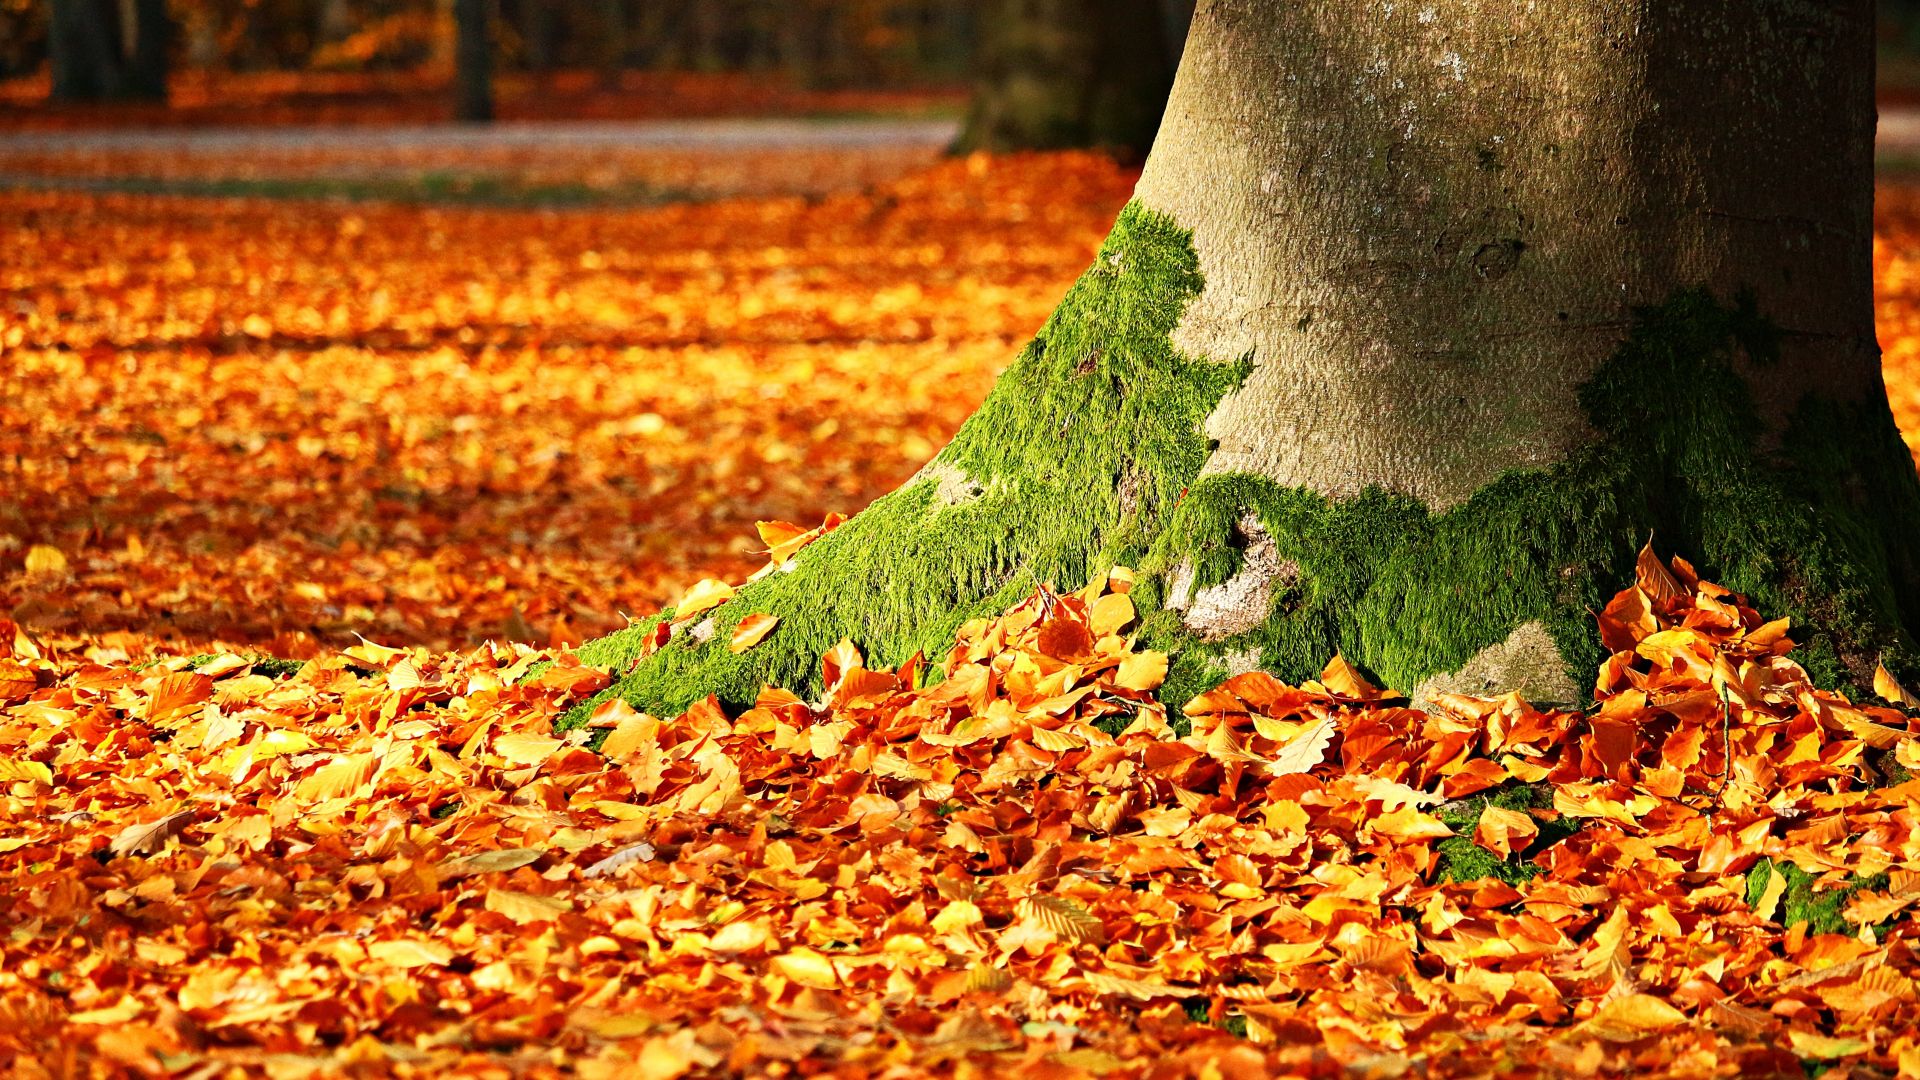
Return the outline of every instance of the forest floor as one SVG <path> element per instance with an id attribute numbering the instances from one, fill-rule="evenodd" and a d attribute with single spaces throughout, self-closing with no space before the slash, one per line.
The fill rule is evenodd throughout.
<path id="1" fill-rule="evenodd" d="M 548 721 L 607 682 L 564 650 L 716 579 L 737 581 L 767 561 L 756 521 L 814 524 L 883 494 L 943 444 L 1086 261 L 1131 189 L 1132 175 L 1090 155 L 914 162 L 814 146 L 740 167 L 747 196 L 662 206 L 538 209 L 353 199 L 215 198 L 76 190 L 0 190 L 0 896 L 0 1056 L 29 1076 L 251 1068 L 279 1075 L 487 1073 L 676 1076 L 692 1071 L 948 1070 L 1064 1076 L 1549 1071 L 1559 1074 L 1918 1076 L 1920 786 L 1864 783 L 1918 764 L 1906 714 L 1808 688 L 1790 660 L 1791 632 L 1656 559 L 1600 624 L 1613 646 L 1597 719 L 1460 700 L 1428 717 L 1393 707 L 1340 663 L 1302 690 L 1240 679 L 1170 719 L 1150 699 L 1165 661 L 1131 649 L 1124 575 L 972 629 L 939 686 L 830 655 L 831 699 L 817 708 L 774 694 L 740 718 L 707 707 L 665 722 L 609 707 L 586 733 L 555 737 Z M 1874 265 L 1888 389 L 1903 430 L 1920 433 L 1920 187 L 1882 188 Z M 1449 881 L 1441 859 L 1477 858 L 1485 875 Z M 821 193 L 864 167 L 858 192 Z"/>

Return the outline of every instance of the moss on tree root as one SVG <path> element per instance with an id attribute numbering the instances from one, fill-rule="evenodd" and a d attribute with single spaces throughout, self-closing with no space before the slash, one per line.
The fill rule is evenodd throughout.
<path id="1" fill-rule="evenodd" d="M 1912 647 L 1907 621 L 1920 607 L 1913 543 L 1920 520 L 1920 482 L 1884 402 L 1849 406 L 1816 400 L 1803 403 L 1777 451 L 1761 448 L 1763 429 L 1736 361 L 1764 368 L 1775 356 L 1775 333 L 1748 302 L 1725 307 L 1705 292 L 1691 290 L 1641 313 L 1616 355 L 1581 390 L 1581 402 L 1600 438 L 1565 462 L 1548 470 L 1511 472 L 1445 513 L 1431 514 L 1414 499 L 1373 490 L 1342 503 L 1240 474 L 1207 476 L 1195 484 L 1145 567 L 1162 575 L 1184 559 L 1194 567 L 1194 589 L 1226 581 L 1240 568 L 1240 523 L 1250 512 L 1296 569 L 1263 625 L 1227 641 L 1193 646 L 1175 616 L 1163 610 L 1150 623 L 1153 643 L 1179 651 L 1168 696 L 1187 697 L 1223 676 L 1222 655 L 1254 651 L 1260 665 L 1287 678 L 1311 677 L 1337 651 L 1397 688 L 1410 689 L 1432 674 L 1454 671 L 1528 621 L 1545 624 L 1577 685 L 1586 685 L 1603 656 L 1591 616 L 1631 577 L 1635 553 L 1651 536 L 1663 553 L 1683 555 L 1710 578 L 1750 597 L 1768 615 L 1793 617 L 1800 659 L 1823 686 L 1867 686 L 1876 661 L 1902 666 Z"/>
<path id="2" fill-rule="evenodd" d="M 1077 586 L 1115 564 L 1137 564 L 1170 519 L 1174 506 L 1208 454 L 1202 421 L 1247 370 L 1243 363 L 1221 364 L 1178 355 L 1169 333 L 1202 284 L 1189 235 L 1163 216 L 1129 205 L 1088 270 L 929 469 L 802 552 L 793 570 L 750 583 L 716 613 L 707 643 L 685 634 L 648 658 L 614 689 L 642 707 L 672 710 L 712 693 L 734 703 L 750 701 L 767 682 L 806 692 L 819 682 L 819 656 L 844 636 L 854 640 L 874 663 L 901 663 L 916 651 L 942 656 L 965 619 L 996 613 L 1043 585 Z M 637 653 L 645 629 L 637 627 L 584 646 L 582 660 L 626 666 Z M 780 617 L 769 639 L 746 653 L 732 654 L 726 643 L 741 618 L 760 611 Z"/>
<path id="3" fill-rule="evenodd" d="M 1737 364 L 1763 369 L 1776 354 L 1776 334 L 1748 302 L 1728 306 L 1697 290 L 1640 313 L 1616 355 L 1583 387 L 1581 400 L 1599 439 L 1553 469 L 1511 472 L 1461 504 L 1434 515 L 1415 499 L 1374 489 L 1342 502 L 1247 475 L 1199 474 L 1210 449 L 1202 423 L 1249 369 L 1246 357 L 1227 362 L 1181 355 L 1169 334 L 1203 284 L 1188 233 L 1138 204 L 1127 207 L 1094 262 L 945 450 L 917 477 L 800 554 L 792 568 L 747 585 L 698 634 L 684 633 L 635 665 L 649 622 L 584 646 L 582 659 L 631 670 L 610 690 L 653 712 L 678 710 L 708 694 L 743 705 L 768 683 L 811 694 L 819 685 L 819 656 L 845 636 L 876 665 L 944 654 L 962 621 L 1000 611 L 1042 584 L 1076 587 L 1119 563 L 1147 571 L 1135 592 L 1145 641 L 1175 657 L 1163 697 L 1177 706 L 1249 658 L 1286 679 L 1310 678 L 1336 652 L 1400 689 L 1455 670 L 1529 621 L 1545 625 L 1575 686 L 1585 686 L 1602 657 L 1591 616 L 1631 575 L 1634 555 L 1647 538 L 1797 625 L 1801 659 L 1823 685 L 1865 685 L 1877 660 L 1900 669 L 1912 645 L 1907 621 L 1920 607 L 1920 574 L 1911 540 L 1920 526 L 1920 484 L 1883 399 L 1855 406 L 1810 400 L 1771 450 Z M 1289 571 L 1272 579 L 1270 609 L 1227 638 L 1202 639 L 1171 608 L 1242 569 L 1249 519 L 1270 538 Z M 726 645 L 740 619 L 763 611 L 782 620 L 771 638 L 740 655 Z M 1188 595 L 1168 597 L 1169 580 L 1180 580 Z M 597 700 L 568 716 L 581 724 Z"/>

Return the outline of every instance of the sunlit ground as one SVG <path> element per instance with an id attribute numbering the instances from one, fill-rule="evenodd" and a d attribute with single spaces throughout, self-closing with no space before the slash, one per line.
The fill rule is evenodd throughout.
<path id="1" fill-rule="evenodd" d="M 548 645 L 602 633 L 709 574 L 736 581 L 760 563 L 753 522 L 855 510 L 908 475 L 950 435 L 1084 263 L 1130 189 L 1130 176 L 1090 156 L 953 161 L 853 194 L 563 212 L 62 191 L 0 193 L 0 942 L 0 1047 L 29 1077 L 239 1068 L 272 1075 L 684 1076 L 689 1070 L 1048 1076 L 1452 1074 L 1653 1075 L 1920 1074 L 1910 907 L 1920 892 L 1911 785 L 1870 790 L 1868 744 L 1919 768 L 1906 714 L 1815 694 L 1760 613 L 1665 576 L 1658 619 L 1625 594 L 1609 631 L 1632 639 L 1601 674 L 1602 713 L 1540 714 L 1515 701 L 1435 715 L 1355 704 L 1369 693 L 1336 661 L 1322 690 L 1281 690 L 1254 674 L 1209 694 L 1180 742 L 1151 698 L 1167 658 L 1129 649 L 1129 597 L 1031 601 L 925 690 L 836 649 L 831 710 L 774 694 L 740 717 L 703 705 L 664 723 L 615 704 L 596 714 L 597 750 L 551 721 L 606 683 L 610 673 L 490 638 Z M 1920 192 L 1883 190 L 1876 264 L 1891 396 L 1905 428 L 1920 431 Z M 1457 796 L 1544 776 L 1547 806 L 1464 812 Z M 1565 817 L 1598 819 L 1534 856 L 1548 871 L 1529 881 L 1528 844 Z M 319 659 L 296 672 L 242 655 L 135 662 L 226 649 Z M 1765 860 L 1824 870 L 1822 893 Z"/>
<path id="2" fill-rule="evenodd" d="M 1129 191 L 1132 176 L 1096 157 L 1072 155 L 943 163 L 857 194 L 646 208 L 553 211 L 61 192 L 0 193 L 0 541 L 0 611 L 40 634 L 87 637 L 103 658 L 241 644 L 295 658 L 367 637 L 446 649 L 502 637 L 552 644 L 601 634 L 667 601 L 701 575 L 737 576 L 755 564 L 753 522 L 855 510 L 908 475 L 947 439 L 1081 267 Z M 1920 432 L 1920 186 L 1882 188 L 1875 262 L 1889 393 L 1904 430 Z M 57 548 L 65 565 L 25 567 L 34 544 Z"/>
<path id="3" fill-rule="evenodd" d="M 64 193 L 0 193 L 0 344 L 0 611 L 42 634 L 79 635 L 130 653 L 242 643 L 293 657 L 367 637 L 448 648 L 504 636 L 543 643 L 599 634 L 663 603 L 700 575 L 748 570 L 758 518 L 815 522 L 828 511 L 853 511 L 909 474 L 944 442 L 1083 264 L 1130 188 L 1130 177 L 1097 158 L 1059 157 L 947 163 L 861 195 L 726 202 L 648 210 L 550 212 Z M 31 544 L 57 547 L 65 568 L 24 570 Z"/>

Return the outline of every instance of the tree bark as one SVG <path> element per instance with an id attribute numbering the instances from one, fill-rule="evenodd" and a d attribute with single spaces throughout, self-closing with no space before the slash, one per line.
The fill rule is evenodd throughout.
<path id="1" fill-rule="evenodd" d="M 1163 124 L 1135 194 L 1092 266 L 946 449 L 919 475 L 646 659 L 615 690 L 652 709 L 680 707 L 708 692 L 747 701 L 765 680 L 804 689 L 817 682 L 817 656 L 845 634 L 881 663 L 943 650 L 955 627 L 1047 584 L 1073 588 L 1118 564 L 1137 568 L 1143 638 L 1174 656 L 1165 696 L 1178 702 L 1229 673 L 1258 667 L 1309 678 L 1335 653 L 1415 695 L 1519 689 L 1537 701 L 1578 701 L 1604 652 L 1592 621 L 1648 540 L 1794 623 L 1801 661 L 1824 683 L 1865 688 L 1877 663 L 1912 673 L 1920 586 L 1920 480 L 1893 424 L 1880 378 L 1872 318 L 1873 5 L 1868 0 L 1745 7 L 1590 0 L 1527 7 L 1495 2 L 1359 4 L 1349 0 L 1202 0 Z M 782 618 L 774 638 L 736 657 L 724 645 L 738 619 L 758 611 Z M 639 654 L 646 627 L 594 643 L 583 655 L 623 664 Z"/>
<path id="2" fill-rule="evenodd" d="M 455 44 L 455 117 L 462 122 L 480 123 L 492 121 L 494 114 L 492 79 L 492 54 L 490 28 L 492 0 L 454 0 Z"/>
<path id="3" fill-rule="evenodd" d="M 168 26 L 164 0 L 134 0 L 123 5 L 119 0 L 50 0 L 48 38 L 52 100 L 66 102 L 125 100 L 164 101 L 166 93 Z"/>
<path id="4" fill-rule="evenodd" d="M 998 0 L 981 19 L 976 87 L 958 149 L 996 151 L 1101 146 L 1138 158 L 1152 142 L 1174 73 L 1165 34 L 1165 14 L 1158 0 Z"/>

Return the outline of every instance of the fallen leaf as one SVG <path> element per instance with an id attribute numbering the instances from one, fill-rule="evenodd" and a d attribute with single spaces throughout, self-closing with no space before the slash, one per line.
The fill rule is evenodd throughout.
<path id="1" fill-rule="evenodd" d="M 123 829 L 110 841 L 109 849 L 116 857 L 131 854 L 146 855 L 155 854 L 165 846 L 166 842 L 179 834 L 195 817 L 191 811 L 181 810 L 149 822 L 130 825 Z"/>
<path id="2" fill-rule="evenodd" d="M 779 623 L 778 617 L 766 614 L 755 613 L 747 616 L 740 622 L 730 640 L 730 651 L 737 654 L 747 651 L 765 639 Z"/>

